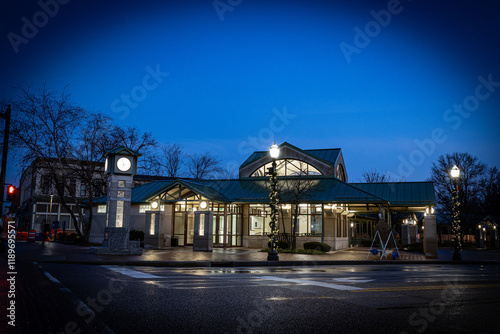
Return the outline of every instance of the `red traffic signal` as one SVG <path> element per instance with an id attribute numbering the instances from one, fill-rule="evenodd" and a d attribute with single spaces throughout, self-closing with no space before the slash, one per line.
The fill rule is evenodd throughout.
<path id="1" fill-rule="evenodd" d="M 11 185 L 7 187 L 7 201 L 14 201 L 15 199 L 16 187 Z"/>

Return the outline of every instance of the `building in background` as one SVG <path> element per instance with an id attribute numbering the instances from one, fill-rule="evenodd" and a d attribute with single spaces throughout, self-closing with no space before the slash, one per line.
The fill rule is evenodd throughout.
<path id="1" fill-rule="evenodd" d="M 19 187 L 20 197 L 20 207 L 18 211 L 17 226 L 19 230 L 34 230 L 40 233 L 43 221 L 58 222 L 61 229 L 64 225 L 66 230 L 71 231 L 75 229 L 75 225 L 79 222 L 73 221 L 69 210 L 71 210 L 77 214 L 79 210 L 83 212 L 83 208 L 73 201 L 69 193 L 71 190 L 82 201 L 88 198 L 90 191 L 96 197 L 101 196 L 105 194 L 105 180 L 102 171 L 104 168 L 104 163 L 99 163 L 90 189 L 76 175 L 65 178 L 70 190 L 64 191 L 69 208 L 67 209 L 63 206 L 55 188 L 60 181 L 55 178 L 53 173 L 49 170 L 47 163 L 52 164 L 51 168 L 58 163 L 56 158 L 46 163 L 40 159 L 35 159 L 27 169 L 23 170 Z M 70 175 L 61 169 L 61 174 Z M 52 210 L 50 210 L 51 206 L 51 198 L 52 200 Z"/>
<path id="2" fill-rule="evenodd" d="M 298 247 L 309 241 L 319 241 L 327 243 L 334 249 L 349 248 L 350 220 L 357 222 L 365 215 L 376 215 L 380 213 L 386 221 L 390 222 L 391 213 L 396 212 L 422 213 L 430 211 L 436 204 L 433 182 L 347 183 L 348 177 L 341 149 L 302 150 L 288 143 L 282 143 L 277 164 L 278 183 L 281 198 L 279 220 L 280 238 L 290 234 L 296 211 L 298 218 L 295 231 Z M 269 180 L 267 173 L 272 161 L 268 151 L 254 152 L 239 168 L 239 179 L 217 180 L 170 179 L 158 180 L 137 186 L 132 189 L 130 213 L 130 229 L 144 231 L 150 240 L 155 238 L 154 247 L 169 247 L 174 240 L 180 246 L 193 244 L 195 211 L 213 211 L 213 245 L 223 247 L 239 246 L 261 248 L 266 248 L 270 231 Z M 93 209 L 94 219 L 90 238 L 91 242 L 102 242 L 106 225 L 106 197 L 97 199 Z M 151 217 L 159 215 L 158 226 L 152 226 Z"/>

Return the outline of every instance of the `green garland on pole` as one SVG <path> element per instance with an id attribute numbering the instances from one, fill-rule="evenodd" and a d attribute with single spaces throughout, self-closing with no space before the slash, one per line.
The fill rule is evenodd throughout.
<path id="1" fill-rule="evenodd" d="M 460 239 L 460 210 L 459 193 L 457 183 L 455 179 L 454 184 L 454 186 L 452 192 L 452 230 L 455 236 L 455 244 L 457 248 L 461 251 L 462 249 L 462 245 Z"/>
<path id="2" fill-rule="evenodd" d="M 271 191 L 270 196 L 271 215 L 271 219 L 269 223 L 270 230 L 269 243 L 272 244 L 271 249 L 277 250 L 277 235 L 279 231 L 277 227 L 278 213 L 278 206 L 279 204 L 278 193 L 276 189 L 277 179 L 277 175 L 275 167 L 273 173 L 270 178 L 271 183 L 270 186 Z"/>

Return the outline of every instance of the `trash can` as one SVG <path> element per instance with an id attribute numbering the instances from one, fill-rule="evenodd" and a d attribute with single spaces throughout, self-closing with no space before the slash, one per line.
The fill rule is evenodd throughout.
<path id="1" fill-rule="evenodd" d="M 175 236 L 171 238 L 171 247 L 177 247 L 178 245 L 178 237 L 175 237 Z"/>

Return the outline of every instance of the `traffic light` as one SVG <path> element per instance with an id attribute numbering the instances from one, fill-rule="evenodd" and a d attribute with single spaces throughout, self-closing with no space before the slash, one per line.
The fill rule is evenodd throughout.
<path id="1" fill-rule="evenodd" d="M 11 202 L 15 200 L 16 187 L 11 185 L 7 187 L 7 198 L 6 196 L 7 201 L 11 201 Z"/>

